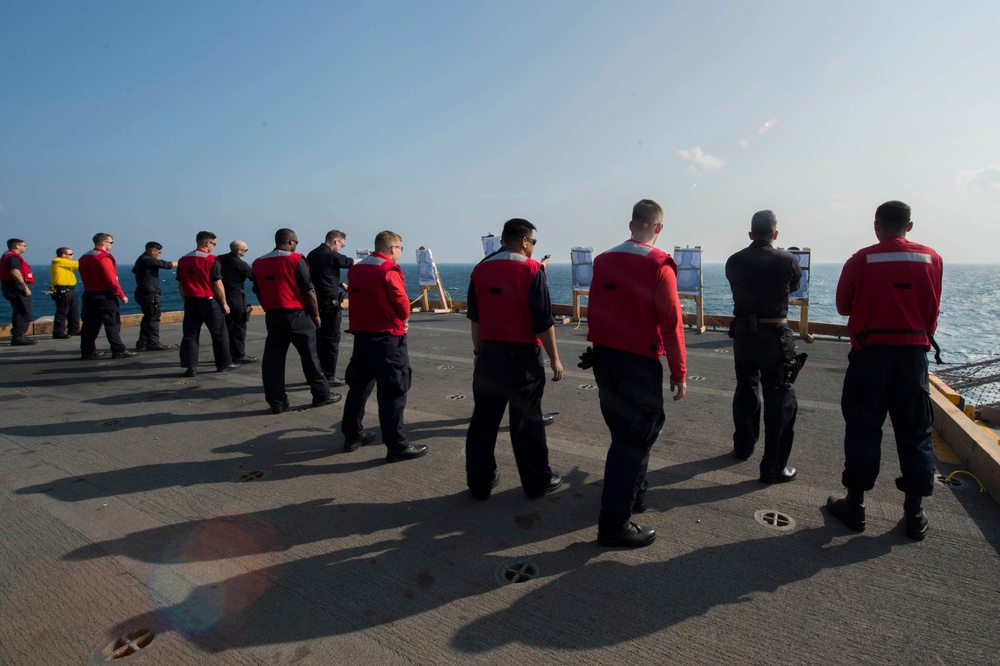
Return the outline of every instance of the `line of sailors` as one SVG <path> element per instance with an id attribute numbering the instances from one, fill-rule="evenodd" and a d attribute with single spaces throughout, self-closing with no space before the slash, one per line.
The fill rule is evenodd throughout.
<path id="1" fill-rule="evenodd" d="M 908 205 L 894 200 L 877 208 L 874 227 L 879 243 L 859 251 L 846 263 L 837 290 L 837 310 L 848 317 L 852 346 L 842 400 L 845 423 L 845 498 L 829 497 L 827 509 L 852 530 L 865 530 L 864 493 L 872 488 L 879 473 L 882 426 L 887 413 L 892 419 L 902 471 L 895 484 L 904 494 L 904 529 L 912 539 L 924 539 L 928 523 L 921 501 L 933 492 L 934 464 L 926 352 L 931 347 L 940 305 L 942 261 L 933 249 L 905 240 L 913 225 Z M 340 309 L 325 301 L 334 282 L 339 290 L 339 268 L 349 267 L 350 331 L 356 338 L 345 376 L 348 392 L 341 429 L 348 453 L 375 440 L 376 433 L 363 427 L 366 401 L 377 386 L 378 417 L 389 463 L 425 456 L 427 445 L 408 442 L 402 418 L 412 378 L 406 341 L 410 309 L 401 268 L 402 237 L 388 230 L 377 234 L 374 253 L 355 265 L 336 251 L 346 237 L 338 231 L 307 258 L 296 251 L 298 240 L 293 230 L 279 229 L 273 250 L 243 270 L 246 244 L 232 244 L 239 287 L 250 277 L 266 314 L 267 336 L 262 373 L 267 401 L 276 414 L 290 407 L 284 389 L 285 354 L 290 343 L 298 350 L 316 407 L 334 402 L 317 353 L 316 331 L 335 328 L 339 340 Z M 666 356 L 674 401 L 686 395 L 686 350 L 673 258 L 653 246 L 663 228 L 663 209 L 651 199 L 634 205 L 628 240 L 596 257 L 588 307 L 589 347 L 578 366 L 595 370 L 602 414 L 611 434 L 598 527 L 598 541 L 605 546 L 642 547 L 654 542 L 656 531 L 631 519 L 646 509 L 646 472 L 650 450 L 665 423 L 662 356 Z M 550 468 L 541 405 L 545 376 L 541 350 L 548 356 L 554 382 L 563 378 L 544 267 L 531 258 L 537 241 L 534 224 L 516 217 L 504 225 L 501 249 L 485 258 L 472 272 L 467 300 L 475 363 L 473 378 L 474 410 L 466 438 L 467 484 L 473 497 L 487 501 L 500 479 L 494 451 L 500 423 L 509 406 L 511 442 L 522 488 L 530 499 L 540 498 L 562 486 L 562 476 Z M 751 219 L 751 246 L 730 258 L 726 271 L 734 292 L 734 339 L 737 386 L 733 404 L 735 459 L 749 458 L 759 436 L 763 388 L 765 448 L 760 477 L 762 483 L 791 482 L 798 474 L 788 463 L 797 408 L 794 391 L 794 346 L 787 323 L 787 294 L 797 289 L 801 275 L 791 255 L 773 248 L 778 220 L 771 211 L 760 211 Z M 198 335 L 203 322 L 212 334 L 217 370 L 234 369 L 223 317 L 246 303 L 223 286 L 222 262 L 212 254 L 215 234 L 199 232 L 197 249 L 176 263 L 185 312 L 181 360 L 189 375 L 196 375 Z M 95 249 L 80 259 L 80 271 L 85 283 L 82 357 L 97 357 L 93 342 L 103 322 L 115 357 L 131 356 L 117 338 L 117 299 L 128 302 L 117 283 L 109 234 L 96 235 Z M 24 250 L 23 240 L 0 259 L 0 276 L 7 297 L 14 269 L 31 277 L 27 264 L 7 261 Z M 173 265 L 158 260 L 159 248 L 147 246 L 148 272 Z M 147 349 L 164 348 L 148 327 L 139 334 Z M 337 357 L 336 347 L 326 358 L 332 377 Z M 337 318 L 325 322 L 320 302 Z M 323 284 L 320 298 L 313 283 Z"/>

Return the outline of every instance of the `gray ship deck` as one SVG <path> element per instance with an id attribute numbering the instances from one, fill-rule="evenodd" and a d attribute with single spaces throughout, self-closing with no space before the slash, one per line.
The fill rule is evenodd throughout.
<path id="1" fill-rule="evenodd" d="M 939 487 L 927 505 L 932 527 L 924 543 L 903 536 L 892 433 L 885 436 L 882 477 L 868 499 L 868 531 L 855 535 L 819 509 L 829 494 L 840 494 L 843 426 L 838 406 L 847 344 L 822 338 L 806 348 L 811 357 L 797 384 L 800 408 L 791 463 L 801 471 L 795 483 L 766 487 L 757 481 L 759 454 L 743 464 L 731 458 L 730 404 L 733 379 L 729 341 L 722 333 L 688 334 L 689 396 L 667 405 L 667 425 L 650 457 L 648 511 L 640 520 L 658 528 L 656 544 L 636 551 L 603 549 L 596 544 L 596 521 L 608 434 L 600 416 L 592 374 L 575 368 L 586 331 L 559 325 L 558 338 L 567 378 L 546 386 L 545 409 L 560 412 L 548 433 L 552 465 L 567 476 L 563 489 L 536 502 L 523 497 L 504 428 L 497 445 L 502 481 L 489 502 L 476 502 L 465 491 L 463 445 L 471 404 L 471 343 L 464 317 L 416 314 L 408 336 L 415 377 L 406 415 L 410 437 L 431 447 L 428 457 L 386 466 L 380 443 L 345 455 L 338 429 L 343 404 L 271 415 L 264 404 L 258 366 L 184 379 L 173 351 L 118 361 L 80 362 L 77 340 L 43 340 L 35 348 L 0 348 L 0 392 L 7 407 L 0 429 L 3 466 L 0 499 L 0 662 L 10 664 L 88 664 L 113 637 L 141 627 L 155 632 L 153 643 L 127 661 L 162 664 L 438 664 L 459 663 L 996 664 L 1000 653 L 1000 508 L 976 487 Z M 526 583 L 499 586 L 495 571 L 509 560 L 534 562 L 538 574 Z M 288 362 L 292 407 L 310 404 L 293 351 Z M 771 529 L 753 518 L 759 510 L 775 510 L 795 520 L 792 529 Z M 263 320 L 254 317 L 247 351 L 262 354 Z M 961 468 L 944 446 L 939 472 Z M 164 324 L 164 341 L 178 342 L 180 324 Z M 233 482 L 238 474 L 263 471 L 259 481 Z M 210 350 L 203 348 L 203 369 L 211 371 Z"/>

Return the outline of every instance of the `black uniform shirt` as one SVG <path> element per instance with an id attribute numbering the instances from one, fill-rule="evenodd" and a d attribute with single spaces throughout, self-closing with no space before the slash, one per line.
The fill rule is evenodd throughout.
<path id="1" fill-rule="evenodd" d="M 244 287 L 245 280 L 253 280 L 253 275 L 251 266 L 244 261 L 238 254 L 231 252 L 227 254 L 219 256 L 219 263 L 221 267 L 222 280 L 225 293 L 243 293 Z"/>
<path id="2" fill-rule="evenodd" d="M 132 271 L 136 277 L 137 291 L 155 292 L 160 290 L 159 269 L 173 269 L 172 262 L 162 260 L 154 258 L 149 253 L 143 253 L 136 261 Z"/>
<path id="3" fill-rule="evenodd" d="M 734 302 L 734 316 L 741 317 L 753 314 L 762 318 L 786 318 L 788 310 L 788 294 L 798 289 L 802 275 L 798 262 L 791 253 L 774 248 L 768 241 L 754 240 L 750 246 L 732 255 L 726 263 L 726 274 L 731 286 Z"/>
<path id="4" fill-rule="evenodd" d="M 343 255 L 323 243 L 309 253 L 307 257 L 311 279 L 317 292 L 318 297 L 322 301 L 325 296 L 337 297 L 339 290 L 339 285 L 341 281 L 341 268 L 346 269 L 353 266 L 354 260 Z"/>

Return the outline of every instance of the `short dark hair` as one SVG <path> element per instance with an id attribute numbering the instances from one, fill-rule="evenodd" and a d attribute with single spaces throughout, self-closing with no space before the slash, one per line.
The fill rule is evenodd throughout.
<path id="1" fill-rule="evenodd" d="M 662 222 L 663 214 L 663 208 L 656 202 L 649 199 L 643 199 L 636 203 L 633 207 L 631 223 L 647 226 L 657 224 Z"/>
<path id="2" fill-rule="evenodd" d="M 213 233 L 209 231 L 199 231 L 196 237 L 196 244 L 200 245 L 205 242 L 211 240 L 216 240 L 217 236 Z"/>
<path id="3" fill-rule="evenodd" d="M 757 212 L 752 216 L 751 223 L 751 234 L 754 239 L 765 240 L 771 240 L 777 228 L 777 219 L 775 214 L 770 210 L 762 210 Z"/>
<path id="4" fill-rule="evenodd" d="M 288 244 L 291 241 L 292 237 L 298 235 L 292 229 L 286 228 L 280 228 L 275 233 L 275 242 L 276 246 Z"/>
<path id="5" fill-rule="evenodd" d="M 338 239 L 342 240 L 346 240 L 346 235 L 344 232 L 337 230 L 331 230 L 326 233 L 325 242 L 328 243 Z"/>
<path id="6" fill-rule="evenodd" d="M 501 240 L 504 246 L 510 245 L 521 238 L 528 237 L 531 231 L 535 231 L 537 227 L 524 218 L 512 218 L 505 223 L 501 235 Z"/>
<path id="7" fill-rule="evenodd" d="M 71 248 L 67 247 L 59 247 L 56 251 L 56 256 L 60 256 L 67 253 L 71 252 Z"/>
<path id="8" fill-rule="evenodd" d="M 92 240 L 95 246 L 103 242 L 113 239 L 113 236 L 107 233 L 101 232 L 95 234 Z"/>
<path id="9" fill-rule="evenodd" d="M 891 234 L 901 234 L 905 233 L 911 220 L 911 207 L 903 202 L 897 200 L 893 200 L 882 204 L 877 209 L 875 215 L 875 222 L 879 224 L 883 230 Z"/>
<path id="10" fill-rule="evenodd" d="M 8 239 L 7 244 L 8 250 L 12 250 L 16 248 L 20 244 L 25 242 L 24 240 L 16 238 Z"/>
<path id="11" fill-rule="evenodd" d="M 374 248 L 376 251 L 385 252 L 391 249 L 392 246 L 402 242 L 402 237 L 398 234 L 392 231 L 384 230 L 377 234 L 374 240 Z"/>
<path id="12" fill-rule="evenodd" d="M 159 243 L 154 241 L 146 242 L 145 249 L 148 250 L 162 250 L 163 246 Z"/>

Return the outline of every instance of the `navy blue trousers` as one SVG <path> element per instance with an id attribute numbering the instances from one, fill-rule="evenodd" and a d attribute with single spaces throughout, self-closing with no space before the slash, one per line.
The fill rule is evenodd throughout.
<path id="1" fill-rule="evenodd" d="M 761 410 L 761 395 L 763 396 L 764 452 L 760 465 L 761 474 L 772 475 L 780 473 L 787 464 L 793 442 L 797 403 L 794 386 L 786 381 L 785 353 L 794 355 L 795 346 L 791 331 L 788 327 L 762 324 L 756 333 L 734 338 L 734 359 L 737 382 L 733 400 L 734 450 L 741 455 L 748 455 L 753 451 L 760 434 Z"/>
<path id="2" fill-rule="evenodd" d="M 108 291 L 104 292 L 90 292 L 84 291 L 82 303 L 81 352 L 83 356 L 96 353 L 96 339 L 103 325 L 112 352 L 120 352 L 125 351 L 126 347 L 120 336 L 120 313 L 118 301 L 114 294 Z"/>
<path id="3" fill-rule="evenodd" d="M 340 309 L 333 311 L 321 311 L 321 325 L 317 332 L 317 342 L 320 361 L 324 373 L 335 375 L 339 359 L 339 346 L 341 339 L 342 314 Z"/>
<path id="4" fill-rule="evenodd" d="M 599 521 L 599 531 L 616 532 L 624 528 L 630 520 L 635 500 L 644 498 L 647 486 L 646 475 L 650 451 L 665 422 L 663 403 L 663 369 L 660 360 L 603 346 L 595 347 L 594 371 L 599 391 L 601 411 L 611 435 L 611 444 L 607 455 Z"/>
<path id="5" fill-rule="evenodd" d="M 74 287 L 57 287 L 52 289 L 59 292 L 52 294 L 56 309 L 54 317 L 53 330 L 54 335 L 70 334 L 79 332 L 81 328 L 79 301 Z"/>
<path id="6" fill-rule="evenodd" d="M 231 358 L 237 360 L 246 357 L 245 343 L 248 325 L 248 316 L 245 311 L 247 306 L 246 294 L 243 290 L 226 293 L 227 302 L 230 308 L 230 314 L 225 316 Z M 309 322 L 312 326 L 311 319 Z"/>
<path id="7" fill-rule="evenodd" d="M 500 423 L 509 404 L 509 433 L 522 487 L 527 494 L 534 495 L 543 492 L 551 478 L 546 437 L 542 418 L 541 403 L 545 382 L 545 368 L 542 362 L 540 348 L 534 345 L 483 340 L 474 371 L 473 380 L 474 409 L 466 439 L 466 457 L 467 485 L 476 495 L 488 495 L 496 468 L 495 449 Z"/>
<path id="8" fill-rule="evenodd" d="M 887 413 L 891 419 L 902 476 L 895 483 L 905 493 L 929 496 L 933 493 L 935 465 L 931 430 L 933 415 L 929 390 L 927 352 L 920 346 L 872 345 L 861 350 L 851 350 L 844 382 L 841 403 L 845 424 L 845 467 L 842 478 L 844 487 L 867 491 L 872 489 L 880 471 L 882 430 Z"/>
<path id="9" fill-rule="evenodd" d="M 11 335 L 15 337 L 25 335 L 29 327 L 33 320 L 33 309 L 31 297 L 25 294 L 20 290 L 15 281 L 4 281 L 2 292 L 4 297 L 11 303 L 12 313 L 12 320 Z"/>
<path id="10" fill-rule="evenodd" d="M 140 329 L 136 347 L 140 349 L 161 344 L 159 330 L 161 318 L 160 291 L 135 290 L 134 295 L 135 302 L 140 305 L 143 317 L 140 322 Z"/>
<path id="11" fill-rule="evenodd" d="M 392 451 L 404 449 L 409 445 L 404 428 L 403 419 L 408 391 L 411 385 L 412 373 L 409 361 L 405 335 L 398 336 L 387 333 L 370 333 L 360 332 L 355 334 L 354 351 L 345 373 L 345 378 L 348 388 L 341 431 L 347 437 L 358 437 L 362 431 L 366 402 L 377 385 L 378 414 L 383 443 Z"/>
<path id="12" fill-rule="evenodd" d="M 180 363 L 183 368 L 197 368 L 199 360 L 201 327 L 205 325 L 211 337 L 216 368 L 220 369 L 231 365 L 231 360 L 224 314 L 218 299 L 212 298 L 187 297 L 185 301 L 183 322 L 182 326 L 183 336 L 180 348 Z"/>
<path id="13" fill-rule="evenodd" d="M 321 372 L 316 350 L 316 325 L 304 310 L 281 309 L 268 311 L 264 316 L 267 330 L 262 362 L 262 378 L 266 400 L 271 407 L 280 407 L 285 405 L 288 401 L 285 385 L 286 358 L 289 345 L 294 346 L 300 358 L 304 375 L 310 387 L 314 400 L 323 400 L 330 397 L 329 383 Z"/>

